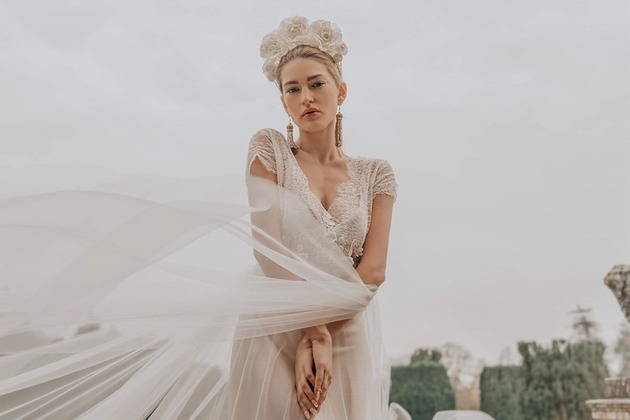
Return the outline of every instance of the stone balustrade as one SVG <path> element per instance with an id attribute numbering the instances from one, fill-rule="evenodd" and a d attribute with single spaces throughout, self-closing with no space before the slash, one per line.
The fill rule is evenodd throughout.
<path id="1" fill-rule="evenodd" d="M 594 420 L 630 420 L 630 378 L 608 378 L 605 383 L 605 399 L 591 400 L 585 402 L 591 411 L 591 418 Z"/>

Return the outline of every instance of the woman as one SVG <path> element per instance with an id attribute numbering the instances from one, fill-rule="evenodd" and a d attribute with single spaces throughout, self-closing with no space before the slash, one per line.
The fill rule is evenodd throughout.
<path id="1" fill-rule="evenodd" d="M 341 76 L 341 60 L 347 49 L 337 28 L 324 21 L 309 22 L 306 18 L 296 17 L 283 20 L 279 28 L 264 39 L 260 54 L 265 58 L 264 73 L 280 88 L 282 104 L 289 117 L 288 140 L 275 130 L 262 130 L 254 135 L 249 147 L 248 170 L 250 175 L 268 180 L 296 194 L 334 238 L 335 242 L 353 266 L 364 284 L 374 289 L 384 283 L 388 242 L 396 185 L 392 169 L 386 161 L 381 160 L 349 157 L 342 150 L 341 114 L 339 110 L 347 96 L 347 86 Z M 290 371 L 294 366 L 295 377 L 267 384 L 274 390 L 274 396 L 260 399 L 251 409 L 239 402 L 235 403 L 235 418 L 297 418 L 298 408 L 307 419 L 322 413 L 316 418 L 353 419 L 378 418 L 370 401 L 375 398 L 366 385 L 372 381 L 366 326 L 359 317 L 307 328 L 300 332 L 287 333 L 284 337 L 264 337 L 241 343 L 236 347 L 234 364 L 243 365 L 239 358 L 251 358 L 254 351 L 258 359 L 274 359 L 279 366 L 272 371 Z M 255 388 L 265 389 L 264 374 L 257 376 L 254 368 L 231 386 L 237 389 L 247 387 L 249 396 Z M 294 142 L 292 120 L 299 129 L 299 135 Z M 285 348 L 296 349 L 289 353 Z"/>
<path id="2" fill-rule="evenodd" d="M 287 140 L 275 130 L 262 130 L 254 136 L 249 146 L 247 178 L 250 208 L 192 200 L 158 203 L 133 197 L 97 192 L 64 192 L 0 200 L 0 354 L 0 418 L 78 418 L 267 420 L 304 418 L 360 420 L 398 418 L 388 407 L 389 369 L 383 354 L 375 292 L 384 280 L 390 222 L 396 186 L 391 166 L 382 160 L 347 157 L 342 149 L 340 106 L 348 93 L 339 68 L 346 49 L 338 30 L 328 22 L 293 18 L 283 21 L 278 29 L 263 40 L 264 73 L 281 88 L 281 102 L 300 134 L 294 142 L 290 123 Z M 260 269 L 254 273 L 224 272 L 175 260 L 170 256 L 195 245 L 196 239 L 221 228 L 253 249 Z M 241 219 L 250 212 L 252 224 Z"/>

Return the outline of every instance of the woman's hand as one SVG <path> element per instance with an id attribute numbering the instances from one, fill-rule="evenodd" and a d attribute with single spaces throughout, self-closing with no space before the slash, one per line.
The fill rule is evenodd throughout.
<path id="1" fill-rule="evenodd" d="M 304 329 L 305 334 L 297 344 L 295 365 L 297 400 L 306 418 L 310 419 L 316 415 L 325 399 L 332 380 L 332 337 L 325 325 Z"/>
<path id="2" fill-rule="evenodd" d="M 303 338 L 308 340 L 311 344 L 313 357 L 313 361 L 315 369 L 315 379 L 313 389 L 317 403 L 321 405 L 325 399 L 329 388 L 332 382 L 332 368 L 333 364 L 332 345 L 332 337 L 326 325 L 322 325 L 305 329 L 305 334 Z"/>
<path id="3" fill-rule="evenodd" d="M 314 393 L 314 387 L 315 379 L 313 354 L 311 341 L 305 336 L 297 343 L 295 362 L 295 368 L 296 394 L 298 403 L 306 418 L 310 419 L 318 413 L 319 405 Z"/>

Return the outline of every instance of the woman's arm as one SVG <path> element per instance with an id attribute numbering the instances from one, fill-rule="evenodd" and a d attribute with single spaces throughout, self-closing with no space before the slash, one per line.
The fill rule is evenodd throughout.
<path id="1" fill-rule="evenodd" d="M 268 209 L 263 211 L 251 212 L 251 218 L 252 224 L 260 228 L 277 241 L 281 241 L 281 215 L 280 217 L 278 206 L 274 205 Z M 275 263 L 265 256 L 256 250 L 254 250 L 254 255 L 265 276 L 270 277 L 291 280 L 299 280 L 299 277 Z M 250 176 L 269 181 L 277 185 L 277 178 L 276 174 L 267 169 L 258 157 L 255 157 L 250 164 L 249 173 Z M 250 205 L 256 207 L 258 198 L 256 188 L 256 182 L 248 182 L 248 196 Z M 253 230 L 252 235 L 254 239 L 272 249 L 282 253 L 269 239 L 261 235 L 257 232 Z M 265 195 L 264 200 L 270 200 L 269 195 Z"/>
<path id="2" fill-rule="evenodd" d="M 373 198 L 371 223 L 363 246 L 364 251 L 359 264 L 355 269 L 365 284 L 379 286 L 384 282 L 385 276 L 390 230 L 393 209 L 394 197 L 383 194 L 378 194 Z M 318 408 L 325 399 L 332 380 L 332 336 L 350 321 L 347 319 L 304 329 L 304 335 L 301 341 L 309 342 L 313 353 L 313 357 L 316 366 L 314 378 L 309 380 L 313 385 L 316 400 L 311 404 Z M 303 397 L 300 403 L 303 409 L 308 403 L 303 392 Z M 303 378 L 304 374 L 297 374 L 297 378 Z M 307 381 L 303 379 L 297 382 L 303 384 Z"/>
<path id="3" fill-rule="evenodd" d="M 349 320 L 341 320 L 324 325 L 316 326 L 304 329 L 304 334 L 300 342 L 304 345 L 298 346 L 296 358 L 296 388 L 298 388 L 298 401 L 302 409 L 308 412 L 316 411 L 326 398 L 329 387 L 332 381 L 332 336 L 342 328 Z M 379 286 L 384 282 L 391 220 L 394 198 L 388 195 L 378 194 L 373 198 L 371 221 L 363 247 L 364 251 L 356 270 L 364 284 Z M 265 179 L 277 183 L 277 176 L 266 168 L 264 164 L 256 157 L 250 165 L 250 175 Z M 254 213 L 251 218 L 254 224 L 264 223 L 268 226 L 270 218 L 277 219 L 271 215 Z M 279 221 L 268 233 L 278 238 L 280 237 Z M 269 264 L 265 257 L 255 252 L 256 257 L 261 266 Z M 312 356 L 315 366 L 314 373 L 309 361 Z M 308 387 L 308 382 L 313 386 L 312 392 Z"/>
<path id="4" fill-rule="evenodd" d="M 297 401 L 305 416 L 309 419 L 317 414 L 321 403 L 325 400 L 325 394 L 332 379 L 330 372 L 332 364 L 332 340 L 325 326 L 308 328 L 296 348 L 295 367 L 296 393 Z M 270 210 L 262 212 L 256 212 L 251 214 L 253 224 L 260 227 L 264 227 L 266 232 L 278 240 L 281 238 L 280 215 Z M 265 275 L 285 279 L 299 279 L 296 275 L 279 267 L 257 251 L 253 252 Z M 251 163 L 249 171 L 250 176 L 257 177 L 271 181 L 277 184 L 277 176 L 266 168 L 257 156 Z M 249 194 L 250 205 L 255 205 L 255 196 L 250 189 Z M 259 240 L 264 240 L 254 232 L 253 236 Z M 317 378 L 313 370 L 315 365 L 317 369 Z"/>
<path id="5" fill-rule="evenodd" d="M 384 282 L 385 278 L 386 266 L 390 231 L 394 200 L 393 196 L 382 194 L 378 194 L 373 198 L 371 223 L 363 246 L 364 251 L 356 270 L 363 282 L 370 285 L 379 286 Z M 326 324 L 328 330 L 331 336 L 340 330 L 350 320 L 342 320 Z M 321 329 L 311 332 L 313 333 L 317 332 L 321 333 Z"/>
<path id="6" fill-rule="evenodd" d="M 269 214 L 270 210 L 267 211 L 251 213 L 251 220 L 253 225 L 260 227 L 264 227 L 268 234 L 276 238 L 280 238 L 280 228 L 277 215 Z M 250 176 L 252 176 L 268 180 L 277 184 L 277 175 L 267 169 L 261 161 L 259 157 L 255 157 L 250 166 L 249 171 Z M 278 273 L 270 268 L 274 266 L 266 257 L 256 250 L 254 250 L 254 255 L 265 275 L 278 278 Z M 255 193 L 252 188 L 248 188 L 248 198 L 251 206 L 256 206 L 256 201 Z M 265 241 L 257 232 L 253 231 L 252 235 L 256 241 Z M 271 227 L 271 232 L 269 231 Z"/>
<path id="7" fill-rule="evenodd" d="M 277 175 L 267 169 L 261 161 L 259 157 L 255 157 L 250 166 L 249 172 L 251 176 L 255 176 L 269 180 L 277 184 Z"/>
<path id="8" fill-rule="evenodd" d="M 359 264 L 356 269 L 359 275 L 365 284 L 379 286 L 384 282 L 385 277 L 390 229 L 391 225 L 394 197 L 383 194 L 377 194 L 373 199 L 371 223 L 363 246 L 364 251 Z"/>

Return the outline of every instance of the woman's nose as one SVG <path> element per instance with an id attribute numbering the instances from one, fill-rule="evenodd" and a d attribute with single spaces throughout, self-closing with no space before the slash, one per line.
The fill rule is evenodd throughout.
<path id="1" fill-rule="evenodd" d="M 302 92 L 302 104 L 304 104 L 305 105 L 313 102 L 313 98 L 311 92 L 307 89 L 303 89 Z"/>

